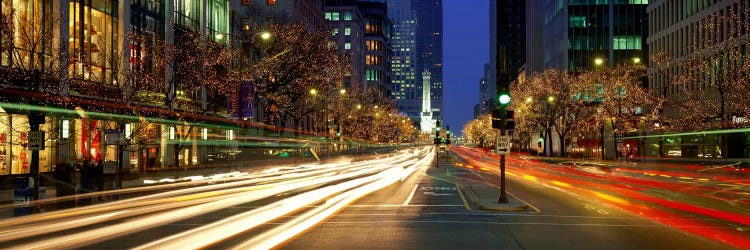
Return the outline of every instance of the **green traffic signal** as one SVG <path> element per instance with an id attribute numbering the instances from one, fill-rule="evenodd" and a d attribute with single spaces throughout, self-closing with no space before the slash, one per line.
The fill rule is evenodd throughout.
<path id="1" fill-rule="evenodd" d="M 498 97 L 499 104 L 504 105 L 506 105 L 510 103 L 510 95 L 507 93 L 501 93 Z"/>

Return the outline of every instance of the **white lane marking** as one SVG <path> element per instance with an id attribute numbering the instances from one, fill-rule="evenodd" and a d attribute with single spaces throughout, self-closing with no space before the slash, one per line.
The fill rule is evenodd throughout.
<path id="1" fill-rule="evenodd" d="M 442 193 L 428 192 L 424 192 L 425 195 L 442 196 L 448 196 L 453 195 L 455 194 Z"/>
<path id="2" fill-rule="evenodd" d="M 410 205 L 409 204 L 413 198 L 417 189 L 418 189 L 419 184 L 415 184 L 415 185 L 407 199 L 401 204 L 405 206 L 408 205 Z"/>

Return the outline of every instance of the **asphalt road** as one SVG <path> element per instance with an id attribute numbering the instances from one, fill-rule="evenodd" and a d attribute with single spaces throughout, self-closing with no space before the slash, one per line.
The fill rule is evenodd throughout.
<path id="1" fill-rule="evenodd" d="M 271 248 L 300 249 L 731 249 L 744 241 L 730 238 L 728 244 L 695 233 L 737 236 L 747 236 L 744 210 L 725 202 L 717 205 L 710 201 L 727 196 L 738 195 L 745 190 L 725 187 L 729 193 L 716 193 L 719 183 L 704 184 L 697 175 L 694 184 L 683 179 L 669 178 L 675 184 L 699 188 L 687 189 L 650 181 L 667 177 L 624 171 L 587 170 L 531 161 L 513 156 L 508 161 L 508 192 L 535 208 L 520 212 L 485 212 L 472 203 L 464 188 L 468 185 L 490 189 L 499 182 L 496 159 L 481 153 L 465 152 L 466 161 L 443 161 L 439 168 L 430 162 L 433 158 L 429 148 L 402 152 L 367 161 L 277 168 L 266 171 L 170 184 L 162 192 L 152 191 L 146 196 L 16 218 L 0 220 L 0 249 L 65 248 L 88 249 L 231 249 Z M 723 217 L 719 219 L 699 209 L 664 212 L 663 207 L 672 204 L 669 197 L 689 198 L 690 204 L 703 202 Z M 658 197 L 641 204 L 639 198 Z"/>
<path id="2" fill-rule="evenodd" d="M 339 214 L 285 246 L 286 249 L 731 249 L 730 246 L 700 238 L 583 196 L 564 190 L 509 178 L 507 186 L 509 192 L 538 208 L 540 212 L 497 212 L 469 211 L 456 191 L 455 185 L 431 177 L 436 175 L 436 171 L 448 171 L 458 178 L 472 178 L 480 182 L 499 183 L 499 177 L 495 171 L 480 171 L 457 167 L 453 164 L 443 164 L 440 168 L 426 167 L 406 180 L 379 191 L 357 202 Z M 415 189 L 414 196 L 410 201 L 409 196 Z"/>

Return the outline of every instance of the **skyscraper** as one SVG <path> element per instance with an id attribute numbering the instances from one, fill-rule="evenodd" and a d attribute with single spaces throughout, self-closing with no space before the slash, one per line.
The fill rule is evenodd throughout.
<path id="1" fill-rule="evenodd" d="M 388 0 L 388 14 L 394 25 L 394 31 L 392 39 L 393 51 L 391 62 L 392 72 L 393 96 L 400 111 L 407 114 L 413 122 L 419 123 L 423 132 L 431 131 L 434 127 L 435 121 L 442 118 L 442 2 L 438 0 Z"/>

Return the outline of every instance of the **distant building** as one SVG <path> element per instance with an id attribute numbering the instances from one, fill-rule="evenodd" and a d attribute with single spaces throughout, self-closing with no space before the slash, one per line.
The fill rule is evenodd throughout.
<path id="1" fill-rule="evenodd" d="M 408 115 L 414 124 L 419 124 L 423 132 L 433 131 L 436 120 L 442 119 L 442 5 L 441 1 L 415 0 L 388 0 L 388 15 L 392 20 L 394 27 L 392 39 L 393 53 L 391 59 L 393 94 L 398 109 Z"/>
<path id="2" fill-rule="evenodd" d="M 354 0 L 326 0 L 325 15 L 328 27 L 331 32 L 332 40 L 336 42 L 338 52 L 342 59 L 348 60 L 349 67 L 349 71 L 345 76 L 343 80 L 344 88 L 353 91 L 364 91 L 366 86 L 365 77 L 365 31 L 363 25 L 364 22 L 363 17 L 358 7 L 358 1 Z"/>
<path id="3" fill-rule="evenodd" d="M 390 98 L 393 93 L 391 66 L 391 44 L 390 40 L 391 34 L 391 23 L 388 17 L 388 12 L 387 5 L 384 0 L 377 1 L 375 0 L 370 1 L 360 0 L 358 5 L 364 23 L 365 73 L 365 88 L 374 87 L 383 95 L 382 98 Z"/>

